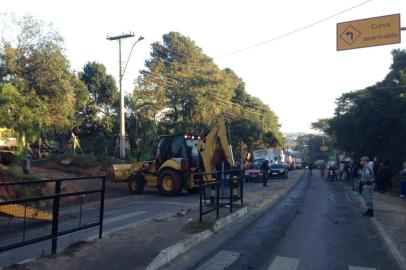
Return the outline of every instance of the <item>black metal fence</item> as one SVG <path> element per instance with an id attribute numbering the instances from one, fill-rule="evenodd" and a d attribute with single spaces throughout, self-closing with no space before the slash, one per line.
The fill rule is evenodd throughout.
<path id="1" fill-rule="evenodd" d="M 216 211 L 216 219 L 220 218 L 220 208 L 227 207 L 229 208 L 229 212 L 232 213 L 234 204 L 239 202 L 239 206 L 243 206 L 243 192 L 244 174 L 244 170 L 228 170 L 214 173 L 202 173 L 198 174 L 200 181 L 200 196 L 199 219 L 200 223 L 202 222 L 203 216 L 212 212 Z"/>
<path id="2" fill-rule="evenodd" d="M 99 226 L 99 238 L 102 238 L 105 186 L 105 177 L 83 177 L 81 178 L 71 178 L 52 180 L 36 181 L 6 182 L 0 183 L 0 194 L 8 194 L 8 200 L 0 200 L 0 252 L 35 243 L 46 240 L 52 240 L 52 246 L 51 253 L 55 254 L 57 250 L 58 237 L 92 227 Z"/>

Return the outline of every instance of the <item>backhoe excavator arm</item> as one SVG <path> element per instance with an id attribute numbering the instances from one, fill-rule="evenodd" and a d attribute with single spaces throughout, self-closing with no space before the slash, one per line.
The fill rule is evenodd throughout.
<path id="1" fill-rule="evenodd" d="M 216 151 L 216 147 L 218 147 L 218 142 L 224 154 L 226 160 L 230 166 L 234 166 L 234 160 L 230 138 L 228 128 L 228 124 L 224 116 L 221 116 L 218 120 L 215 126 L 209 131 L 205 137 L 198 141 L 197 148 L 200 153 L 203 162 L 204 168 L 205 173 L 211 173 L 216 170 L 215 165 L 213 159 Z"/>

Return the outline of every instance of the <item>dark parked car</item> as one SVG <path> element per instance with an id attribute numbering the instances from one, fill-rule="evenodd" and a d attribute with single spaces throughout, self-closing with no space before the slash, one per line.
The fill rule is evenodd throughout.
<path id="1" fill-rule="evenodd" d="M 263 175 L 261 171 L 261 165 L 259 164 L 253 164 L 249 166 L 249 167 L 245 169 L 245 177 L 246 181 L 258 180 L 262 180 Z"/>
<path id="2" fill-rule="evenodd" d="M 284 178 L 284 179 L 288 178 L 288 169 L 282 164 L 272 164 L 270 167 L 270 177 L 273 178 L 277 177 Z"/>

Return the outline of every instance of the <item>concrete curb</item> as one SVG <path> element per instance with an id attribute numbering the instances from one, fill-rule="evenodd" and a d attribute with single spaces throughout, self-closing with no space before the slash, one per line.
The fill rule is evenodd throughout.
<path id="1" fill-rule="evenodd" d="M 406 259 L 402 257 L 394 241 L 396 242 L 396 239 L 393 239 L 386 231 L 384 227 L 380 221 L 379 221 L 374 217 L 371 218 L 371 219 L 390 251 L 395 258 L 396 261 L 398 265 L 401 270 L 406 270 Z M 357 201 L 360 206 L 364 205 L 364 202 L 361 196 L 357 196 L 355 192 L 354 191 L 350 191 L 350 193 L 355 200 Z"/>
<path id="2" fill-rule="evenodd" d="M 397 262 L 397 263 L 401 270 L 406 270 L 406 263 L 405 259 L 401 256 L 399 251 L 395 244 L 392 240 L 391 238 L 385 230 L 384 227 L 377 219 L 373 218 L 372 219 L 372 220 L 374 224 L 380 233 L 389 249 L 394 256 Z"/>
<path id="3" fill-rule="evenodd" d="M 225 227 L 229 224 L 238 219 L 248 214 L 248 208 L 244 207 L 233 213 L 227 216 L 216 221 L 212 228 L 191 236 L 183 240 L 160 251 L 158 254 L 146 268 L 146 270 L 155 270 L 167 264 L 176 258 L 180 255 L 185 253 L 193 247 L 211 236 L 215 233 L 219 232 Z"/>
<path id="4" fill-rule="evenodd" d="M 213 231 L 216 233 L 220 232 L 221 230 L 233 221 L 234 221 L 248 214 L 248 209 L 247 207 L 243 207 L 237 211 L 230 214 L 225 217 L 218 220 L 217 220 L 213 226 Z"/>

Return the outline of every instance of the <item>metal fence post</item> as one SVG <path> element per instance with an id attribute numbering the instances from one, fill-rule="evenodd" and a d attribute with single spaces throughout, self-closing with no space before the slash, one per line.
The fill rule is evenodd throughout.
<path id="1" fill-rule="evenodd" d="M 232 213 L 233 209 L 233 197 L 234 181 L 234 177 L 232 173 L 230 176 L 230 190 L 229 188 L 230 194 L 230 213 Z"/>
<path id="2" fill-rule="evenodd" d="M 26 227 L 26 217 L 27 207 L 27 203 L 24 203 L 24 213 L 23 228 L 23 242 L 25 241 Z"/>
<path id="3" fill-rule="evenodd" d="M 219 215 L 220 201 L 220 183 L 219 181 L 215 181 L 217 182 L 216 187 L 216 219 L 219 219 Z"/>
<path id="4" fill-rule="evenodd" d="M 239 182 L 240 186 L 240 194 L 241 206 L 243 206 L 243 190 L 245 174 L 245 169 L 243 169 L 242 171 L 241 169 L 241 173 L 240 184 Z"/>
<path id="5" fill-rule="evenodd" d="M 199 223 L 202 223 L 202 219 L 203 205 L 203 201 L 202 203 L 203 197 L 203 177 L 202 174 L 199 178 L 200 192 L 200 196 L 199 213 Z"/>
<path id="6" fill-rule="evenodd" d="M 83 199 L 85 195 L 81 195 L 80 198 L 80 202 L 79 217 L 79 228 L 81 225 L 82 214 L 83 206 Z"/>
<path id="7" fill-rule="evenodd" d="M 57 250 L 58 231 L 59 219 L 60 195 L 59 197 L 59 195 L 61 191 L 61 182 L 62 181 L 58 180 L 55 183 L 55 187 L 54 196 L 53 200 L 54 200 L 53 206 L 52 225 L 52 245 L 51 254 L 56 254 Z"/>
<path id="8" fill-rule="evenodd" d="M 104 213 L 104 209 L 105 191 L 105 177 L 102 177 L 102 187 L 101 196 L 100 209 L 100 213 L 99 218 L 100 216 L 99 225 L 99 238 L 102 238 L 103 226 Z"/>

